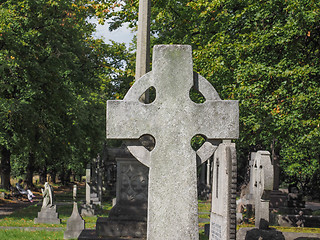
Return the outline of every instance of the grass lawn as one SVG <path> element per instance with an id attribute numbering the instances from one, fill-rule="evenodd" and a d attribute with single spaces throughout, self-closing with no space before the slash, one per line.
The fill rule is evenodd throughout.
<path id="1" fill-rule="evenodd" d="M 33 239 L 31 240 L 50 239 L 63 239 L 63 237 L 64 231 L 47 231 L 43 230 L 39 231 L 23 231 L 15 229 L 9 230 L 0 230 L 0 239 L 7 240 L 28 240 Z"/>
<path id="2" fill-rule="evenodd" d="M 34 224 L 34 219 L 37 215 L 41 208 L 41 206 L 35 205 L 29 206 L 25 208 L 19 209 L 10 215 L 0 219 L 0 226 L 26 227 L 59 227 L 66 228 L 67 219 L 71 216 L 73 205 L 68 203 L 67 205 L 61 205 L 57 206 L 57 210 L 62 223 L 60 224 Z M 85 223 L 86 223 L 86 227 L 91 229 L 95 228 L 96 220 L 97 220 L 97 216 L 93 217 L 84 217 Z M 109 209 L 111 208 L 111 204 L 104 204 L 102 208 L 101 212 L 98 216 L 104 217 L 108 216 Z M 80 208 L 80 204 L 78 204 L 79 210 Z"/>
<path id="3" fill-rule="evenodd" d="M 66 227 L 66 223 L 72 212 L 73 207 L 72 202 L 72 192 L 64 189 L 61 191 L 56 193 L 56 202 L 65 203 L 56 207 L 59 214 L 59 218 L 62 220 L 62 224 L 34 224 L 34 220 L 41 208 L 41 203 L 38 205 L 33 205 L 17 210 L 11 215 L 0 218 L 0 226 L 19 227 L 28 227 L 61 228 L 61 231 L 47 231 L 43 230 L 31 231 L 27 231 L 16 229 L 0 230 L 0 239 L 42 239 L 63 239 L 63 234 Z M 198 204 L 199 218 L 208 220 L 199 223 L 199 240 L 208 240 L 204 233 L 204 225 L 210 223 L 210 214 L 211 204 L 204 201 L 199 201 Z M 111 203 L 103 203 L 101 213 L 94 217 L 84 217 L 87 229 L 94 229 L 98 217 L 107 217 L 109 212 L 112 207 Z M 273 226 L 272 227 L 283 232 L 295 232 L 316 233 L 320 233 L 320 228 L 296 228 Z M 80 199 L 84 198 L 84 189 L 80 188 L 78 192 Z M 255 227 L 252 225 L 238 225 L 237 230 L 241 227 Z M 80 208 L 80 204 L 78 204 L 79 210 Z"/>

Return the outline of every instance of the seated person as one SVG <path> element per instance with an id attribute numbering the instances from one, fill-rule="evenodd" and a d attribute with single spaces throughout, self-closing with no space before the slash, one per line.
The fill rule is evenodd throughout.
<path id="1" fill-rule="evenodd" d="M 17 184 L 16 182 L 16 187 L 18 190 L 20 194 L 26 194 L 28 198 L 29 201 L 32 202 L 33 202 L 33 197 L 35 197 L 31 191 L 32 190 L 27 189 L 27 190 L 24 189 L 21 184 L 22 184 L 22 180 L 21 178 L 18 182 Z"/>

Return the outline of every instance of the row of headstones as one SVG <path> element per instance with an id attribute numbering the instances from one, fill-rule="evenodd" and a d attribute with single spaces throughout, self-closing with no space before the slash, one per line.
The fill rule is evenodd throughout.
<path id="1" fill-rule="evenodd" d="M 141 206 L 141 199 L 146 198 L 144 190 L 148 183 L 148 227 L 147 232 L 148 239 L 198 239 L 198 223 L 196 185 L 196 157 L 200 159 L 199 164 L 203 163 L 214 154 L 211 216 L 210 221 L 210 240 L 229 239 L 236 239 L 236 172 L 237 166 L 235 145 L 229 140 L 223 140 L 219 144 L 213 139 L 234 139 L 238 137 L 239 128 L 238 124 L 239 114 L 237 101 L 222 101 L 213 87 L 202 76 L 192 73 L 192 57 L 191 46 L 156 46 L 154 52 L 153 71 L 145 75 L 134 84 L 125 97 L 124 101 L 108 101 L 107 114 L 107 138 L 137 139 L 146 133 L 153 133 L 158 146 L 150 152 L 142 146 L 136 145 L 134 140 L 127 141 L 127 145 L 131 153 L 141 162 L 149 168 L 149 177 L 137 174 L 130 168 L 124 172 L 122 181 L 125 188 L 125 194 L 117 195 L 117 205 L 114 209 L 115 220 L 121 220 L 122 216 L 132 216 L 137 203 Z M 138 99 L 143 91 L 154 85 L 158 95 L 154 104 L 141 104 Z M 206 133 L 208 139 L 195 154 L 190 147 L 190 139 L 198 133 Z M 193 104 L 189 97 L 189 91 L 192 86 L 197 87 L 202 92 L 206 99 L 206 103 L 201 105 Z M 96 226 L 98 237 L 104 237 L 105 229 L 111 223 L 98 218 Z M 266 177 L 258 174 L 261 185 L 257 189 L 256 195 L 262 196 L 267 185 Z M 122 227 L 129 228 L 118 222 L 111 228 Z M 256 206 L 266 207 L 258 200 Z M 134 232 L 141 230 L 137 224 Z M 128 185 L 128 177 L 133 181 Z M 145 119 L 150 120 L 146 125 Z"/>
<path id="2" fill-rule="evenodd" d="M 97 233 L 101 237 L 110 237 L 110 233 L 114 231 L 116 224 L 118 227 L 120 222 L 131 220 L 131 229 L 134 231 L 128 234 L 133 237 L 143 237 L 145 233 L 145 229 L 146 225 L 140 226 L 145 220 L 146 206 L 142 207 L 146 202 L 147 198 L 148 172 L 147 168 L 132 159 L 119 159 L 119 173 L 117 195 L 118 203 L 111 213 L 111 218 L 107 219 L 109 228 L 104 228 L 100 225 L 107 223 L 100 218 L 97 229 L 105 229 Z M 210 239 L 236 239 L 235 203 L 236 189 L 236 165 L 235 145 L 228 141 L 225 141 L 219 145 L 214 155 L 212 199 L 212 203 L 210 227 Z M 270 158 L 270 153 L 266 151 L 259 151 L 252 155 L 251 169 L 250 174 L 251 176 L 249 200 L 254 201 L 255 209 L 256 227 L 264 229 L 268 229 L 269 219 L 269 193 L 272 189 L 273 183 L 273 170 Z M 45 188 L 43 191 L 43 202 L 41 210 L 38 214 L 38 218 L 35 219 L 35 223 L 53 223 L 57 224 L 61 222 L 56 211 L 56 207 L 53 203 L 53 192 L 51 186 L 45 182 Z M 81 233 L 84 229 L 85 223 L 79 213 L 76 200 L 77 187 L 74 184 L 73 193 L 73 211 L 71 216 L 67 222 L 67 229 L 64 235 L 64 239 L 78 238 Z M 86 175 L 87 179 L 87 186 L 90 182 L 91 170 L 88 166 Z M 89 195 L 86 194 L 87 205 L 93 205 L 89 200 Z M 87 187 L 85 191 L 91 193 L 91 188 Z M 143 214 L 138 217 L 137 212 Z M 95 213 L 91 211 L 89 215 Z M 112 213 L 117 211 L 117 215 Z M 109 224 L 111 220 L 114 224 Z M 123 233 L 118 232 L 119 236 Z M 130 183 L 127 185 L 123 182 Z"/>
<path id="3" fill-rule="evenodd" d="M 77 202 L 76 201 L 77 187 L 78 186 L 74 185 L 73 190 L 73 211 L 71 216 L 67 221 L 67 228 L 64 234 L 64 239 L 69 239 L 78 238 L 80 234 L 84 229 L 85 223 L 81 216 L 92 216 L 96 215 L 100 205 L 101 205 L 102 191 L 102 185 L 101 162 L 98 154 L 98 157 L 93 159 L 92 164 L 88 164 L 86 170 L 86 202 L 81 205 L 81 215 L 79 214 Z M 36 224 L 40 223 L 59 224 L 61 223 L 61 219 L 60 219 L 56 209 L 56 206 L 53 202 L 54 197 L 53 196 L 54 192 L 50 184 L 46 182 L 42 190 L 43 200 L 41 209 L 38 213 L 38 217 L 33 220 Z"/>
<path id="4" fill-rule="evenodd" d="M 59 217 L 56 206 L 53 201 L 53 190 L 51 185 L 46 181 L 44 188 L 40 190 L 42 190 L 43 198 L 42 206 L 40 212 L 38 212 L 38 217 L 33 220 L 35 224 L 43 223 L 50 224 L 60 224 L 61 220 Z M 77 189 L 77 185 L 74 185 L 73 190 L 73 209 L 72 213 L 70 217 L 67 221 L 67 227 L 64 233 L 64 239 L 77 239 L 85 228 L 85 222 L 79 213 L 76 199 Z"/>
<path id="5" fill-rule="evenodd" d="M 117 158 L 117 179 L 116 204 L 110 212 L 108 218 L 98 218 L 96 225 L 96 235 L 99 237 L 110 237 L 108 238 L 126 237 L 145 238 L 147 233 L 148 188 L 148 168 L 133 158 Z M 237 176 L 236 170 L 237 166 L 235 144 L 228 140 L 225 140 L 217 144 L 213 159 L 212 177 L 213 181 L 212 196 L 212 202 L 214 202 L 211 212 L 211 224 L 210 239 L 235 239 L 236 235 L 236 182 Z"/>
<path id="6" fill-rule="evenodd" d="M 92 164 L 88 164 L 86 170 L 86 202 L 81 207 L 81 215 L 84 216 L 92 216 L 96 215 L 97 210 L 97 206 L 101 206 L 102 196 L 102 169 L 101 165 L 102 165 L 101 159 L 99 154 L 97 157 L 93 159 Z"/>
<path id="7" fill-rule="evenodd" d="M 302 199 L 302 195 L 298 191 L 296 187 L 289 186 L 289 194 L 274 189 L 274 167 L 268 151 L 259 151 L 251 153 L 251 159 L 249 163 L 250 169 L 250 180 L 248 186 L 248 191 L 239 202 L 241 205 L 246 206 L 247 210 L 254 208 L 255 212 L 255 225 L 261 229 L 268 229 L 269 225 L 269 222 L 282 225 L 281 218 L 288 218 L 284 216 L 277 216 L 271 220 L 270 209 L 278 209 L 282 212 L 287 212 L 292 220 L 286 222 L 292 222 L 292 226 L 298 226 L 302 227 L 304 224 L 303 216 L 304 212 L 308 212 L 311 210 L 305 208 L 305 203 Z"/>

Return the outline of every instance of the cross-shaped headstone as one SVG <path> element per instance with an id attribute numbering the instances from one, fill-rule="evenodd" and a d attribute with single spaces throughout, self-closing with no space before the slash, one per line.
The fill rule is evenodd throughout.
<path id="1" fill-rule="evenodd" d="M 212 86 L 202 77 L 193 73 L 192 54 L 191 46 L 181 45 L 160 45 L 154 47 L 153 60 L 153 70 L 142 77 L 134 84 L 122 101 L 107 101 L 107 139 L 137 139 L 146 134 L 152 135 L 155 140 L 155 147 L 152 151 L 137 149 L 139 146 L 132 146 L 130 150 L 140 161 L 149 167 L 148 230 L 147 236 L 149 240 L 170 239 L 198 239 L 197 187 L 196 164 L 196 153 L 191 146 L 191 139 L 196 135 L 201 134 L 209 139 L 234 139 L 238 137 L 238 101 L 222 101 Z M 153 103 L 145 104 L 138 101 L 139 97 L 152 85 L 156 90 L 156 97 Z M 188 94 L 193 85 L 200 90 L 207 100 L 202 104 L 193 103 Z"/>

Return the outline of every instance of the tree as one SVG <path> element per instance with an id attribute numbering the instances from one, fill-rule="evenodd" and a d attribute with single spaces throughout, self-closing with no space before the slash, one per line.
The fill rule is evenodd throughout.
<path id="1" fill-rule="evenodd" d="M 47 173 L 58 174 L 65 180 L 67 176 L 63 173 L 82 171 L 89 159 L 95 156 L 104 142 L 105 128 L 104 114 L 105 102 L 107 98 L 116 97 L 114 90 L 126 83 L 128 89 L 132 76 L 125 70 L 126 62 L 121 59 L 130 55 L 123 45 L 119 44 L 106 45 L 101 40 L 91 38 L 94 28 L 93 24 L 88 23 L 88 18 L 94 14 L 94 6 L 88 1 L 78 0 L 74 1 L 64 0 L 60 1 L 44 0 L 10 0 L 1 2 L 0 16 L 0 136 L 1 170 L 5 180 L 4 187 L 8 188 L 10 184 L 10 171 L 17 175 L 24 175 L 28 184 L 32 186 L 32 176 L 35 171 L 41 172 L 43 181 Z"/>
<path id="2" fill-rule="evenodd" d="M 240 137 L 237 142 L 239 170 L 239 176 L 243 176 L 250 152 L 263 149 L 271 151 L 273 160 L 275 165 L 281 165 L 285 181 L 299 183 L 305 191 L 319 192 L 315 183 L 319 183 L 319 132 L 320 120 L 319 115 L 320 105 L 319 98 L 320 86 L 319 59 L 320 27 L 319 23 L 320 5 L 318 1 L 298 1 L 294 0 L 258 1 L 247 0 L 243 1 L 227 0 L 217 1 L 161 0 L 152 2 L 151 30 L 153 35 L 151 44 L 190 44 L 193 48 L 194 69 L 208 79 L 217 90 L 222 99 L 238 99 L 240 104 Z M 138 1 L 123 1 L 109 0 L 100 5 L 100 16 L 112 22 L 111 29 L 117 28 L 125 22 L 130 22 L 132 28 L 136 28 Z M 109 8 L 105 11 L 101 11 L 105 7 Z M 113 11 L 114 6 L 119 7 Z"/>

